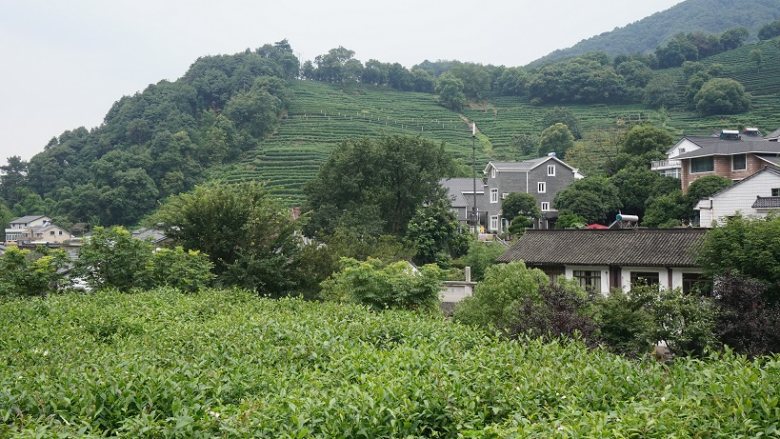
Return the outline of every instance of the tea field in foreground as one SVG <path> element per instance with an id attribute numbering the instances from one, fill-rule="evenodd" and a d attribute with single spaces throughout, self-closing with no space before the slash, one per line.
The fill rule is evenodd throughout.
<path id="1" fill-rule="evenodd" d="M 76 437 L 112 435 L 131 437 L 574 437 L 775 437 L 780 435 L 780 357 L 751 361 L 729 355 L 704 361 L 678 360 L 668 367 L 651 360 L 632 361 L 573 343 L 508 342 L 438 318 L 402 312 L 373 313 L 354 306 L 262 299 L 244 292 L 214 290 L 193 295 L 161 290 L 136 294 L 106 293 L 58 296 L 45 299 L 0 301 L 0 437 Z"/>

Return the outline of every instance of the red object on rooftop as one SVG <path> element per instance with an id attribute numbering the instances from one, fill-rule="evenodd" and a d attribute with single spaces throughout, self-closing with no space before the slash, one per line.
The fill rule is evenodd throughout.
<path id="1" fill-rule="evenodd" d="M 590 224 L 585 227 L 585 229 L 592 230 L 607 230 L 610 228 L 607 226 L 595 223 L 594 224 Z"/>

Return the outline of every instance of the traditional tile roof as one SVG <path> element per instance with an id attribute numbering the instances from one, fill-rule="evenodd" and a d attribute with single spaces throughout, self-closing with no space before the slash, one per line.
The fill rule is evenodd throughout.
<path id="1" fill-rule="evenodd" d="M 774 142 L 770 142 L 764 139 L 756 138 L 747 139 L 743 137 L 741 140 L 726 140 L 715 137 L 685 137 L 700 147 L 700 149 L 681 154 L 675 159 L 685 159 L 717 155 L 729 155 L 751 153 L 780 154 L 780 143 Z"/>
<path id="2" fill-rule="evenodd" d="M 766 136 L 765 135 L 765 139 L 777 139 L 779 136 L 780 138 L 780 128 L 770 133 Z"/>
<path id="3" fill-rule="evenodd" d="M 780 197 L 764 197 L 758 196 L 756 200 L 752 206 L 752 208 L 757 209 L 780 209 Z"/>
<path id="4" fill-rule="evenodd" d="M 707 229 L 681 229 L 634 229 L 612 230 L 529 230 L 497 260 L 500 262 L 523 261 L 531 265 L 602 265 L 672 267 L 697 267 L 695 252 L 700 248 Z"/>
<path id="5" fill-rule="evenodd" d="M 758 158 L 770 164 L 779 168 L 780 168 L 780 157 L 774 156 L 767 156 L 757 155 Z"/>
<path id="6" fill-rule="evenodd" d="M 469 206 L 465 197 L 464 192 L 468 193 L 469 197 L 473 192 L 473 178 L 452 178 L 450 179 L 444 179 L 440 181 L 440 185 L 447 189 L 450 199 L 452 207 L 465 207 Z M 484 191 L 482 179 L 478 178 L 476 181 L 477 194 L 484 194 Z"/>

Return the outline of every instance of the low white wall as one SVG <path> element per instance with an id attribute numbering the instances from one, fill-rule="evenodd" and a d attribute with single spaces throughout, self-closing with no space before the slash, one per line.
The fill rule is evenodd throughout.
<path id="1" fill-rule="evenodd" d="M 444 281 L 442 287 L 442 289 L 439 295 L 441 301 L 453 303 L 458 302 L 473 295 L 474 288 L 477 283 L 462 281 Z"/>

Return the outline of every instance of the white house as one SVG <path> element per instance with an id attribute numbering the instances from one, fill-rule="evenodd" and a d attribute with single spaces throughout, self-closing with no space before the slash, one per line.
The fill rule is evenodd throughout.
<path id="1" fill-rule="evenodd" d="M 53 223 L 52 222 L 51 218 L 41 215 L 29 215 L 14 219 L 10 222 L 9 227 L 5 229 L 5 238 L 7 243 L 11 242 L 15 242 L 24 238 L 26 233 L 30 228 L 47 226 Z"/>
<path id="2" fill-rule="evenodd" d="M 696 250 L 701 246 L 706 230 L 702 229 L 681 228 L 677 229 L 562 230 L 529 230 L 499 258 L 498 262 L 524 261 L 527 266 L 541 269 L 554 281 L 560 277 L 576 280 L 583 288 L 606 295 L 614 288 L 630 290 L 633 285 L 641 284 L 656 285 L 661 289 L 681 288 L 685 293 L 708 283 L 696 261 Z"/>
<path id="3" fill-rule="evenodd" d="M 709 139 L 709 137 L 703 138 L 688 136 L 689 137 L 684 137 L 666 151 L 667 159 L 662 160 L 652 161 L 651 166 L 651 170 L 656 172 L 663 176 L 667 176 L 676 178 L 680 178 L 681 170 L 681 162 L 675 158 L 682 154 L 697 150 L 701 148 L 696 142 L 702 139 Z"/>
<path id="4" fill-rule="evenodd" d="M 773 167 L 768 167 L 714 194 L 710 197 L 699 201 L 695 208 L 699 211 L 701 227 L 711 227 L 716 223 L 722 223 L 725 218 L 738 214 L 748 217 L 764 217 L 771 211 L 780 211 L 780 170 Z"/>

